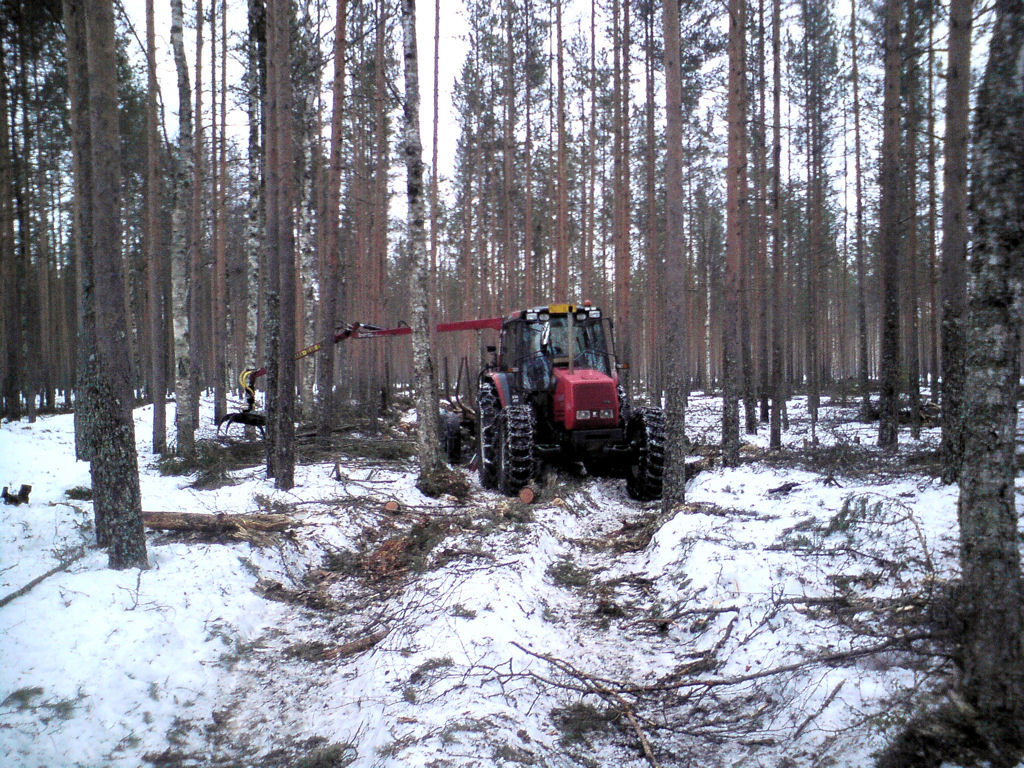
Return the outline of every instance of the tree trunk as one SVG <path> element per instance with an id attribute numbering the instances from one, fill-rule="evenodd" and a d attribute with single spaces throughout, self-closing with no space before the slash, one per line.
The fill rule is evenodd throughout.
<path id="1" fill-rule="evenodd" d="M 153 406 L 153 422 L 152 447 L 153 453 L 162 454 L 166 452 L 166 397 L 167 383 L 165 361 L 165 333 L 162 282 L 163 262 L 158 244 L 160 202 L 159 197 L 160 182 L 158 174 L 159 151 L 156 72 L 154 13 L 154 0 L 146 0 L 146 30 L 148 87 L 147 94 L 147 175 L 146 198 L 146 240 L 148 271 L 149 321 L 151 356 L 150 389 Z"/>
<path id="2" fill-rule="evenodd" d="M 332 95 L 331 150 L 327 187 L 327 207 L 325 220 L 322 224 L 326 265 L 325 278 L 322 289 L 320 336 L 328 341 L 322 353 L 323 357 L 318 372 L 317 388 L 319 395 L 318 438 L 322 444 L 328 445 L 334 422 L 334 389 L 335 345 L 332 340 L 341 298 L 339 294 L 341 287 L 340 219 L 343 137 L 345 113 L 345 68 L 348 0 L 337 0 Z"/>
<path id="3" fill-rule="evenodd" d="M 407 172 L 408 235 L 411 248 L 410 300 L 413 358 L 413 376 L 416 383 L 417 430 L 420 467 L 418 487 L 434 496 L 434 487 L 444 468 L 439 430 L 440 418 L 435 371 L 430 348 L 429 268 L 426 242 L 422 150 L 419 121 L 420 94 L 419 89 L 416 31 L 416 0 L 403 0 L 402 11 L 405 88 L 404 113 L 404 146 Z"/>
<path id="4" fill-rule="evenodd" d="M 782 413 L 785 407 L 783 344 L 783 266 L 781 177 L 781 0 L 773 0 L 772 11 L 773 87 L 773 113 L 772 180 L 771 200 L 772 210 L 772 252 L 773 256 L 772 273 L 772 372 L 771 376 L 772 406 L 770 418 L 770 449 L 781 450 Z"/>
<path id="5" fill-rule="evenodd" d="M 904 51 L 902 56 L 905 88 L 901 88 L 906 109 L 904 140 L 903 220 L 905 231 L 903 242 L 907 313 L 906 346 L 907 390 L 909 396 L 911 436 L 915 439 L 920 438 L 920 380 L 919 325 L 920 300 L 919 293 L 917 171 L 917 150 L 920 121 L 919 98 L 920 82 L 917 24 L 919 13 L 918 4 L 910 0 L 907 4 L 907 22 L 904 37 Z"/>
<path id="6" fill-rule="evenodd" d="M 665 268 L 668 284 L 678 286 L 684 285 L 686 267 L 681 234 L 683 226 L 683 175 L 682 170 L 683 132 L 679 5 L 677 0 L 662 0 L 666 90 L 666 145 L 665 169 L 666 203 Z M 675 340 L 665 352 L 667 372 L 665 388 L 666 410 L 666 449 L 664 474 L 662 508 L 665 513 L 685 502 L 685 410 L 687 393 L 686 326 L 686 309 L 685 292 L 681 290 L 666 291 L 665 336 Z"/>
<path id="7" fill-rule="evenodd" d="M 723 403 L 722 444 L 723 464 L 734 467 L 739 462 L 739 409 L 741 352 L 739 326 L 741 275 L 744 248 L 743 235 L 745 160 L 745 107 L 744 64 L 745 0 L 729 0 L 729 31 L 728 50 L 729 62 L 727 115 L 728 127 L 727 171 L 725 299 L 723 306 Z"/>
<path id="8" fill-rule="evenodd" d="M 568 213 L 566 116 L 563 67 L 562 22 L 562 10 L 563 0 L 555 0 L 556 19 L 557 55 L 557 187 L 556 252 L 554 295 L 556 301 L 569 301 Z"/>
<path id="9" fill-rule="evenodd" d="M 87 351 L 95 348 L 94 291 L 92 281 L 93 259 L 91 208 L 88 203 L 91 187 L 91 131 L 88 114 L 89 86 L 83 0 L 64 0 L 64 19 L 67 38 L 67 62 L 71 115 L 74 180 L 74 198 L 73 202 L 75 247 L 76 303 L 78 329 L 75 392 L 75 450 L 77 460 L 91 460 L 93 453 L 91 426 L 94 422 L 95 360 Z M 13 235 L 9 243 L 13 249 Z"/>
<path id="10" fill-rule="evenodd" d="M 899 0 L 884 0 L 884 57 L 883 134 L 880 169 L 880 223 L 879 246 L 881 265 L 882 298 L 881 381 L 878 445 L 885 449 L 895 449 L 898 443 L 899 378 L 900 370 L 899 273 L 900 234 L 899 209 L 899 189 L 900 87 L 901 67 L 900 26 L 903 3 Z"/>
<path id="11" fill-rule="evenodd" d="M 268 166 L 276 163 L 276 171 L 270 180 L 277 187 L 272 196 L 277 218 L 276 239 L 267 238 L 271 256 L 277 264 L 278 278 L 277 288 L 278 334 L 276 400 L 274 415 L 273 443 L 275 488 L 290 490 L 294 485 L 295 452 L 294 447 L 294 428 L 296 369 L 295 355 L 296 347 L 296 282 L 294 226 L 295 189 L 292 109 L 294 98 L 291 74 L 289 0 L 271 0 L 267 6 L 268 44 L 268 92 L 274 94 L 266 115 L 273 133 L 274 156 L 267 159 Z"/>
<path id="12" fill-rule="evenodd" d="M 941 363 L 942 367 L 941 380 L 943 482 L 952 483 L 959 477 L 963 451 L 963 417 L 962 410 L 964 379 L 963 315 L 966 301 L 967 223 L 967 171 L 968 151 L 971 36 L 973 0 L 951 0 L 945 119 L 945 160 L 943 174 L 941 292 L 942 302 Z"/>
<path id="13" fill-rule="evenodd" d="M 114 25 L 112 0 L 101 0 L 91 3 L 86 18 L 88 60 L 92 178 L 91 203 L 93 228 L 96 341 L 97 371 L 95 453 L 90 464 L 98 540 L 101 534 L 108 544 L 110 568 L 148 567 L 145 538 L 141 522 L 141 507 L 132 405 L 133 400 L 129 364 L 128 330 L 125 316 L 123 271 L 121 250 L 120 149 L 116 80 L 108 75 L 115 70 Z"/>
<path id="14" fill-rule="evenodd" d="M 856 204 L 855 239 L 857 282 L 858 352 L 858 383 L 861 399 L 860 417 L 862 421 L 870 421 L 872 412 L 869 387 L 868 335 L 865 293 L 866 287 L 866 271 L 864 247 L 864 223 L 862 182 L 860 105 L 858 55 L 858 42 L 856 0 L 851 0 L 851 44 L 853 99 Z"/>
<path id="15" fill-rule="evenodd" d="M 6 286 L 13 286 L 15 282 L 14 178 L 8 114 L 6 55 L 0 35 L 0 277 Z M 0 303 L 3 313 L 2 323 L 4 331 L 3 346 L 4 350 L 1 400 L 0 415 L 15 420 L 20 418 L 20 395 L 18 379 L 20 368 L 21 327 L 20 295 L 16 290 L 6 290 Z M 73 82 L 71 58 L 78 53 L 71 48 L 75 44 L 68 33 L 68 65 L 71 90 L 87 85 Z M 72 121 L 81 120 L 72 103 Z M 76 450 L 81 453 L 79 446 L 85 440 L 80 440 L 76 429 Z M 76 168 L 79 164 L 77 142 L 74 146 Z M 74 230 L 76 240 L 81 238 L 77 221 Z M 66 1 L 65 13 L 73 5 Z M 80 419 L 76 412 L 76 427 Z"/>
<path id="16" fill-rule="evenodd" d="M 963 685 L 967 701 L 979 711 L 978 720 L 991 735 L 989 742 L 1008 744 L 1014 752 L 993 763 L 1015 765 L 1024 739 L 1024 615 L 1015 491 L 1015 441 L 1021 341 L 1021 304 L 1024 297 L 1024 167 L 1020 161 L 1024 137 L 1024 82 L 1020 66 L 1024 58 L 1024 1 L 998 0 L 987 67 L 978 98 L 976 132 L 977 172 L 973 179 L 971 207 L 976 219 L 965 346 L 968 351 L 964 391 L 963 450 L 959 507 L 961 559 L 963 578 Z"/>
<path id="17" fill-rule="evenodd" d="M 191 278 L 189 265 L 191 233 L 196 224 L 187 214 L 192 196 L 192 178 L 195 150 L 193 141 L 192 98 L 183 40 L 183 19 L 182 0 L 171 0 L 171 41 L 177 74 L 179 110 L 179 156 L 176 164 L 175 205 L 172 216 L 172 276 L 176 411 L 177 453 L 186 456 L 195 454 L 195 438 L 194 403 L 197 395 L 191 374 L 192 364 L 190 358 L 191 306 Z"/>

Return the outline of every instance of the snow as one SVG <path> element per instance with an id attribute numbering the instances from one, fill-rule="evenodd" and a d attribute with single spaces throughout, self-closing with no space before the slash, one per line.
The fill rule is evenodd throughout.
<path id="1" fill-rule="evenodd" d="M 797 467 L 767 454 L 767 430 L 750 439 L 741 467 L 706 469 L 688 483 L 687 505 L 635 546 L 619 546 L 659 510 L 627 499 L 623 481 L 554 474 L 531 508 L 474 486 L 468 502 L 427 499 L 417 491 L 411 462 L 379 462 L 338 451 L 330 459 L 298 466 L 294 491 L 277 492 L 258 466 L 231 472 L 232 485 L 197 491 L 190 476 L 163 476 L 148 449 L 152 409 L 135 411 L 144 510 L 251 513 L 284 510 L 302 525 L 290 532 L 250 541 L 148 534 L 150 570 L 110 571 L 104 553 L 91 548 L 91 502 L 70 499 L 67 490 L 89 485 L 88 465 L 74 460 L 72 416 L 56 415 L 0 428 L 0 482 L 33 485 L 30 504 L 4 507 L 0 523 L 0 599 L 80 552 L 82 557 L 0 608 L 0 751 L 4 766 L 295 765 L 318 756 L 326 764 L 365 766 L 516 765 L 647 765 L 629 723 L 583 725 L 577 734 L 565 723 L 573 705 L 610 706 L 582 677 L 645 686 L 672 680 L 711 682 L 697 707 L 664 690 L 645 701 L 623 690 L 620 701 L 635 707 L 663 765 L 813 765 L 826 757 L 836 765 L 864 766 L 945 673 L 892 650 L 822 662 L 813 658 L 863 649 L 884 639 L 884 611 L 836 613 L 830 599 L 881 605 L 956 575 L 956 491 L 923 472 L 873 463 L 870 471 L 848 472 L 846 450 L 873 456 L 874 428 L 853 421 L 854 407 L 828 407 L 817 439 L 834 452 L 834 465 Z M 440 540 L 404 569 L 385 567 L 382 550 L 434 521 Z M 721 402 L 698 393 L 688 404 L 688 434 L 702 444 L 715 442 Z M 805 400 L 793 399 L 785 451 L 796 455 L 810 444 Z M 932 428 L 915 441 L 901 431 L 901 460 L 938 444 Z M 317 594 L 335 607 L 268 599 L 273 581 L 293 595 Z M 348 643 L 386 631 L 377 644 L 341 654 Z M 398 515 L 382 512 L 387 498 L 400 501 Z M 210 402 L 203 401 L 202 424 L 211 424 Z M 757 676 L 785 664 L 793 670 Z"/>

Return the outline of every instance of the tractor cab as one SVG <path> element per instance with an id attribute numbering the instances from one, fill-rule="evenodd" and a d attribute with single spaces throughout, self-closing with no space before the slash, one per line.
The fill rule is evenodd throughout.
<path id="1" fill-rule="evenodd" d="M 588 305 L 577 307 L 566 303 L 524 310 L 513 314 L 503 322 L 498 364 L 500 368 L 516 373 L 519 385 L 527 392 L 549 391 L 556 383 L 554 372 L 556 368 L 571 370 L 579 369 L 592 370 L 609 377 L 615 376 L 607 342 L 606 323 L 600 309 Z"/>
<path id="2" fill-rule="evenodd" d="M 503 321 L 497 364 L 499 393 L 502 403 L 528 403 L 536 410 L 541 433 L 548 432 L 549 441 L 563 442 L 567 432 L 620 428 L 620 398 L 617 373 L 609 346 L 610 323 L 598 308 L 588 305 L 554 304 L 518 311 Z M 603 433 L 598 439 L 607 440 Z"/>

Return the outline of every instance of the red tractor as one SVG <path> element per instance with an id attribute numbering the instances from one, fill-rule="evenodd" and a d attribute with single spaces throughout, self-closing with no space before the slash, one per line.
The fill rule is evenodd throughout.
<path id="1" fill-rule="evenodd" d="M 664 456 L 664 415 L 661 408 L 631 408 L 615 364 L 610 321 L 602 316 L 601 310 L 586 303 L 582 306 L 556 304 L 517 311 L 501 321 L 499 346 L 489 348 L 492 358 L 479 374 L 475 417 L 479 474 L 483 486 L 514 495 L 535 477 L 543 460 L 581 461 L 592 474 L 620 474 L 625 470 L 629 495 L 644 501 L 661 497 Z M 458 451 L 457 421 L 446 423 L 446 446 L 452 459 Z"/>

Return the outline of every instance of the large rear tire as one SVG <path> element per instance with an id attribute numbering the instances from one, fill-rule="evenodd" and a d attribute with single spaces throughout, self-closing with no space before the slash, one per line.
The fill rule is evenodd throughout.
<path id="1" fill-rule="evenodd" d="M 497 488 L 497 417 L 500 410 L 500 405 L 497 392 L 494 386 L 489 380 L 480 384 L 477 399 L 478 413 L 477 428 L 478 470 L 480 481 L 484 488 L 493 489 Z"/>
<path id="2" fill-rule="evenodd" d="M 532 408 L 526 405 L 511 405 L 501 411 L 497 419 L 497 472 L 498 486 L 501 492 L 507 495 L 515 495 L 533 479 L 535 464 L 534 454 L 535 432 L 535 420 Z"/>
<path id="3" fill-rule="evenodd" d="M 634 409 L 628 424 L 628 436 L 634 452 L 627 476 L 627 490 L 630 496 L 636 499 L 646 501 L 660 498 L 662 494 L 664 461 L 664 434 L 665 420 L 663 411 L 659 408 L 646 407 Z"/>

